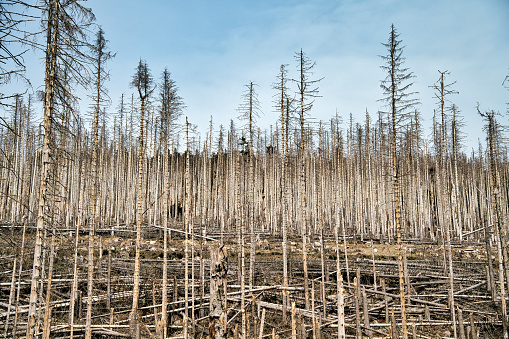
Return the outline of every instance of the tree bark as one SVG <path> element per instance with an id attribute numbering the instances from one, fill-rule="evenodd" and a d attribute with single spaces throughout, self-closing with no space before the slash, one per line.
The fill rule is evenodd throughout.
<path id="1" fill-rule="evenodd" d="M 211 247 L 210 253 L 211 257 L 210 302 L 209 327 L 209 338 L 219 339 L 226 338 L 227 329 L 226 328 L 226 311 L 224 308 L 224 299 L 225 297 L 224 292 L 227 281 L 227 257 L 226 248 L 222 245 L 215 245 Z"/>

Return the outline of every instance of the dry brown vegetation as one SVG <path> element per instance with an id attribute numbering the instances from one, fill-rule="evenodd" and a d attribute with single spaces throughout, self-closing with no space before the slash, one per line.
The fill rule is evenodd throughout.
<path id="1" fill-rule="evenodd" d="M 308 336 L 332 337 L 337 333 L 336 243 L 330 239 L 324 241 L 325 267 L 326 278 L 322 281 L 321 246 L 318 235 L 312 236 L 308 250 L 309 277 L 315 292 L 311 305 L 316 312 L 306 311 L 303 297 L 302 245 L 299 238 L 289 238 L 289 289 L 282 286 L 282 255 L 281 238 L 268 234 L 261 234 L 256 247 L 256 263 L 255 286 L 246 288 L 245 295 L 249 337 L 258 337 L 261 324 L 261 311 L 265 313 L 263 332 L 270 337 L 273 330 L 278 337 L 291 337 L 291 306 L 287 311 L 287 322 L 283 321 L 282 306 L 282 292 L 288 289 L 290 302 L 296 303 L 297 336 L 305 328 Z M 356 334 L 355 314 L 359 314 L 363 336 L 388 337 L 398 325 L 391 324 L 391 311 L 395 311 L 395 319 L 399 318 L 398 298 L 397 247 L 393 244 L 366 241 L 354 243 L 348 240 L 347 249 L 349 272 L 345 271 L 345 252 L 343 246 L 339 253 L 344 285 L 346 335 Z M 99 236 L 95 254 L 94 305 L 92 334 L 98 337 L 102 335 L 123 336 L 128 328 L 128 312 L 131 306 L 135 243 L 132 233 L 116 230 L 113 236 L 108 231 Z M 409 243 L 406 248 L 405 274 L 408 278 L 407 310 L 410 336 L 415 330 L 419 337 L 452 337 L 448 304 L 448 276 L 444 274 L 443 248 L 435 244 Z M 462 325 L 465 333 L 471 332 L 472 324 L 482 338 L 496 338 L 502 335 L 497 303 L 492 300 L 486 281 L 486 252 L 484 246 L 474 243 L 455 247 L 453 252 L 455 273 L 456 305 L 463 313 Z M 155 313 L 160 319 L 163 247 L 159 231 L 144 232 L 141 251 L 140 314 L 142 321 L 141 337 L 149 337 L 156 333 Z M 191 287 L 194 303 L 190 302 L 190 310 L 194 315 L 189 334 L 201 337 L 208 333 L 210 261 L 209 247 L 217 242 L 196 238 L 188 243 L 196 258 L 189 262 Z M 59 274 L 52 279 L 52 337 L 69 337 L 69 298 L 74 246 L 72 239 L 66 234 L 58 239 L 54 269 Z M 168 244 L 169 251 L 168 274 L 170 278 L 168 338 L 182 336 L 182 325 L 184 270 L 183 235 L 174 232 Z M 231 337 L 240 327 L 239 306 L 241 294 L 238 280 L 237 247 L 235 238 L 225 240 L 225 247 L 228 254 L 228 322 L 227 331 Z M 81 275 L 76 303 L 76 320 L 74 335 L 79 336 L 84 333 L 83 319 L 86 312 L 86 281 L 88 242 L 87 235 L 81 235 L 78 247 L 78 267 Z M 1 294 L 7 302 L 10 286 L 7 260 L 2 268 Z M 20 319 L 26 317 L 27 309 L 23 306 L 23 296 L 29 292 L 29 285 L 23 282 L 20 287 L 21 300 L 17 308 Z M 354 300 L 356 291 L 354 282 L 358 273 L 361 288 L 357 308 Z M 3 227 L 15 238 L 21 236 L 21 227 Z M 364 293 L 366 298 L 370 332 L 364 326 Z M 327 314 L 323 315 L 322 283 L 324 287 Z M 19 335 L 24 336 L 23 321 L 17 324 Z M 32 245 L 33 233 L 28 231 L 27 245 Z M 1 257 L 8 258 L 10 253 L 4 250 Z M 31 272 L 27 271 L 21 277 L 29 278 Z M 28 255 L 25 259 L 28 266 L 31 259 Z M 13 313 L 9 332 L 13 329 Z M 2 310 L 2 317 L 6 318 L 6 310 Z"/>

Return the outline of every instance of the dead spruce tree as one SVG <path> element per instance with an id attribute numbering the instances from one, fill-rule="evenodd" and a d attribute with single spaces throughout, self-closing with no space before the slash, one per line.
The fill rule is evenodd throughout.
<path id="1" fill-rule="evenodd" d="M 288 217 L 287 180 L 287 171 L 288 133 L 288 121 L 287 117 L 290 109 L 290 101 L 288 97 L 288 92 L 289 90 L 287 86 L 288 78 L 288 74 L 287 65 L 282 64 L 276 81 L 273 85 L 273 88 L 279 92 L 275 95 L 275 105 L 278 112 L 281 116 L 281 162 L 281 184 L 281 223 L 283 264 L 283 286 L 288 288 Z M 286 322 L 287 304 L 287 291 L 283 291 L 283 322 Z"/>
<path id="2" fill-rule="evenodd" d="M 380 86 L 383 90 L 385 97 L 381 100 L 386 103 L 387 111 L 390 117 L 391 125 L 390 133 L 391 137 L 392 167 L 393 192 L 395 221 L 398 252 L 399 280 L 400 297 L 402 317 L 403 335 L 404 339 L 408 338 L 406 325 L 405 298 L 404 278 L 403 269 L 403 254 L 402 231 L 400 200 L 400 183 L 401 175 L 399 165 L 397 138 L 398 130 L 402 125 L 409 110 L 418 103 L 417 99 L 411 98 L 417 93 L 409 91 L 413 83 L 411 80 L 414 76 L 407 68 L 403 67 L 405 59 L 402 55 L 403 50 L 402 41 L 398 39 L 399 35 L 392 24 L 390 35 L 387 43 L 383 43 L 389 54 L 380 57 L 386 64 L 380 67 L 387 73 L 386 78 L 382 81 Z"/>
<path id="3" fill-rule="evenodd" d="M 185 184 L 184 223 L 185 240 L 184 259 L 184 263 L 185 267 L 184 272 L 185 279 L 184 288 L 185 292 L 184 321 L 183 335 L 185 339 L 188 339 L 189 335 L 189 264 L 189 238 L 190 226 L 191 190 L 190 167 L 190 158 L 189 135 L 190 124 L 186 115 L 186 142 L 185 175 L 184 180 Z M 194 248 L 194 243 L 192 245 Z"/>
<path id="4" fill-rule="evenodd" d="M 14 338 L 17 328 L 17 317 L 19 309 L 19 301 L 21 290 L 21 284 L 17 284 L 17 288 L 15 292 L 16 280 L 21 282 L 21 276 L 25 268 L 24 265 L 25 256 L 26 232 L 29 216 L 33 212 L 29 210 L 29 199 L 32 188 L 30 177 L 32 172 L 33 162 L 29 161 L 30 157 L 32 153 L 30 149 L 34 143 L 33 140 L 34 134 L 31 127 L 31 96 L 28 95 L 28 104 L 24 105 L 22 97 L 17 96 L 13 116 L 12 131 L 9 125 L 7 128 L 12 134 L 14 141 L 12 144 L 12 154 L 16 156 L 12 160 L 7 162 L 7 169 L 3 163 L 2 167 L 7 170 L 6 176 L 2 173 L 4 181 L 9 182 L 9 172 L 18 173 L 17 179 L 11 193 L 7 192 L 3 189 L 2 206 L 4 210 L 8 199 L 17 205 L 19 209 L 13 208 L 14 214 L 21 219 L 23 226 L 23 230 L 21 238 L 21 244 L 17 243 L 12 269 L 11 285 L 4 328 L 4 337 L 7 337 L 11 312 L 13 312 L 13 324 L 12 335 Z M 13 214 L 11 214 L 11 220 L 15 220 Z M 15 271 L 18 270 L 17 277 Z"/>
<path id="5" fill-rule="evenodd" d="M 86 175 L 85 168 L 85 158 L 83 155 L 82 135 L 84 128 L 81 120 L 78 120 L 76 124 L 76 131 L 77 136 L 75 144 L 75 150 L 77 173 L 76 177 L 78 193 L 77 194 L 78 199 L 77 204 L 77 218 L 75 230 L 73 268 L 73 280 L 71 290 L 69 315 L 70 333 L 70 338 L 73 339 L 74 335 L 74 328 L 76 300 L 78 296 L 77 294 L 78 284 L 78 260 L 79 238 L 81 224 L 83 219 L 82 206 L 84 198 L 83 198 L 86 187 L 87 180 L 85 180 Z"/>
<path id="6" fill-rule="evenodd" d="M 92 196 L 92 213 L 89 234 L 88 261 L 88 278 L 87 301 L 86 330 L 86 338 L 90 339 L 92 335 L 91 330 L 92 308 L 93 286 L 94 248 L 94 241 L 96 225 L 98 221 L 98 209 L 99 171 L 98 146 L 99 127 L 101 110 L 104 104 L 108 102 L 108 98 L 104 82 L 108 79 L 109 75 L 105 68 L 107 61 L 114 56 L 111 52 L 107 51 L 107 41 L 104 37 L 104 31 L 100 27 L 96 35 L 95 43 L 92 47 L 92 53 L 94 61 L 93 79 L 95 83 L 95 91 L 93 95 L 94 102 L 92 131 L 93 139 L 92 164 L 93 179 Z"/>
<path id="7" fill-rule="evenodd" d="M 254 176 L 254 153 L 253 149 L 254 127 L 256 120 L 259 115 L 260 107 L 255 88 L 256 84 L 251 81 L 246 85 L 246 89 L 242 96 L 243 102 L 239 108 L 241 114 L 240 119 L 248 122 L 246 127 L 249 134 L 248 149 L 247 148 L 249 166 L 248 181 L 248 201 L 247 205 L 249 206 L 248 215 L 250 235 L 250 262 L 249 285 L 252 290 L 254 283 L 254 271 L 256 248 L 254 232 L 255 225 L 254 224 L 255 203 L 254 198 L 255 183 Z"/>
<path id="8" fill-rule="evenodd" d="M 133 289 L 133 300 L 130 318 L 131 331 L 134 337 L 139 338 L 139 328 L 138 311 L 139 293 L 140 271 L 141 230 L 141 227 L 143 215 L 142 211 L 143 201 L 143 183 L 144 141 L 144 115 L 149 98 L 154 89 L 152 76 L 146 62 L 140 59 L 134 75 L 132 78 L 131 86 L 137 89 L 140 100 L 140 124 L 138 166 L 138 188 L 136 220 L 136 246 Z"/>
<path id="9" fill-rule="evenodd" d="M 455 319 L 454 288 L 454 278 L 452 256 L 451 235 L 456 219 L 454 213 L 453 195 L 455 188 L 454 183 L 449 175 L 448 166 L 449 152 L 446 122 L 447 118 L 446 114 L 448 109 L 446 106 L 448 99 L 448 95 L 458 93 L 450 88 L 456 83 L 446 83 L 445 78 L 451 72 L 445 71 L 443 72 L 439 71 L 440 77 L 436 84 L 431 87 L 435 90 L 435 96 L 438 100 L 440 116 L 441 116 L 440 143 L 440 170 L 437 170 L 440 194 L 439 195 L 443 202 L 442 205 L 445 210 L 445 216 L 441 219 L 442 228 L 442 232 L 445 242 L 444 251 L 446 251 L 448 264 L 447 269 L 449 277 L 450 299 L 450 304 L 451 316 L 453 324 L 454 337 L 457 337 L 457 331 Z"/>
<path id="10" fill-rule="evenodd" d="M 301 220 L 301 227 L 303 259 L 304 283 L 305 307 L 309 310 L 309 295 L 308 276 L 306 239 L 307 235 L 307 226 L 308 222 L 307 218 L 306 183 L 306 141 L 309 137 L 310 131 L 306 131 L 305 124 L 305 116 L 312 108 L 314 102 L 314 98 L 318 97 L 318 90 L 317 83 L 323 79 L 311 80 L 312 71 L 316 63 L 310 60 L 301 49 L 300 52 L 295 53 L 295 58 L 297 62 L 297 66 L 299 75 L 298 79 L 294 80 L 297 84 L 297 94 L 300 100 L 299 113 L 300 133 L 299 138 L 300 166 L 300 197 L 301 205 L 300 207 L 302 215 Z"/>
<path id="11" fill-rule="evenodd" d="M 160 103 L 160 113 L 161 131 L 163 147 L 164 165 L 164 198 L 163 196 L 164 220 L 163 251 L 163 268 L 162 291 L 162 312 L 160 330 L 162 329 L 161 337 L 166 339 L 167 331 L 167 306 L 168 300 L 167 296 L 168 276 L 167 270 L 168 260 L 168 233 L 170 206 L 170 195 L 171 182 L 170 173 L 170 158 L 168 148 L 170 133 L 178 118 L 182 115 L 183 103 L 182 99 L 178 94 L 178 88 L 173 80 L 169 71 L 165 69 L 161 77 L 161 81 L 159 97 Z"/>
<path id="12" fill-rule="evenodd" d="M 502 313 L 502 317 L 504 336 L 507 339 L 509 336 L 509 332 L 507 314 L 507 301 L 506 301 L 509 278 L 509 259 L 507 247 L 507 230 L 504 224 L 505 216 L 501 201 L 500 182 L 499 148 L 501 138 L 502 126 L 495 120 L 496 113 L 492 111 L 481 112 L 478 105 L 477 109 L 478 113 L 487 123 L 485 128 L 487 136 L 489 164 L 491 184 L 491 203 L 493 212 L 493 216 L 495 228 L 495 233 L 498 238 L 497 243 L 499 258 L 499 271 L 500 291 Z"/>
<path id="13" fill-rule="evenodd" d="M 68 98 L 68 86 L 58 77 L 66 73 L 81 85 L 86 85 L 89 80 L 82 75 L 88 74 L 85 65 L 88 60 L 82 52 L 81 48 L 88 45 L 86 38 L 86 30 L 95 18 L 90 9 L 83 7 L 78 0 L 67 1 L 49 0 L 43 6 L 43 25 L 46 31 L 45 62 L 44 117 L 44 133 L 42 149 L 42 165 L 40 169 L 39 202 L 38 200 L 35 244 L 27 329 L 27 338 L 32 339 L 36 334 L 37 288 L 41 274 L 43 237 L 44 229 L 48 227 L 47 223 L 49 214 L 48 187 L 54 163 L 54 145 L 53 126 L 56 110 L 62 107 L 62 99 Z"/>

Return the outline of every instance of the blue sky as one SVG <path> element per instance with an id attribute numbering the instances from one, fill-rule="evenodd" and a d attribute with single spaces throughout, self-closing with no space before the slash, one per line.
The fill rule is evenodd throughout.
<path id="1" fill-rule="evenodd" d="M 109 64 L 111 79 L 107 85 L 112 101 L 109 111 L 114 114 L 121 94 L 130 95 L 133 91 L 129 86 L 130 79 L 140 58 L 146 61 L 157 81 L 166 66 L 172 74 L 187 107 L 184 113 L 204 137 L 211 114 L 216 132 L 220 123 L 228 127 L 230 119 L 237 117 L 244 85 L 256 81 L 262 113 L 257 124 L 264 130 L 275 124 L 277 117 L 272 101 L 275 91 L 271 88 L 281 64 L 289 64 L 290 76 L 297 77 L 294 53 L 302 48 L 309 58 L 316 62 L 315 78 L 324 78 L 319 85 L 321 98 L 317 98 L 310 115 L 315 121 L 328 120 L 337 112 L 347 121 L 351 112 L 357 122 L 363 122 L 366 108 L 374 120 L 381 105 L 377 100 L 384 96 L 379 84 L 385 75 L 380 68 L 382 61 L 379 56 L 386 53 L 381 43 L 387 41 L 391 24 L 395 25 L 405 46 L 406 65 L 415 75 L 415 89 L 422 104 L 417 107 L 422 113 L 426 135 L 430 135 L 433 110 L 436 106 L 431 86 L 439 77 L 438 70 L 450 70 L 449 81 L 458 81 L 454 87 L 459 93 L 450 99 L 458 106 L 465 121 L 467 153 L 477 146 L 477 140 L 484 137 L 475 108 L 478 101 L 482 108 L 506 113 L 509 91 L 501 85 L 509 70 L 509 0 L 439 0 L 414 1 L 394 0 L 378 1 L 328 0 L 306 1 L 289 0 L 271 1 L 220 0 L 212 1 L 196 0 L 176 1 L 154 0 L 89 0 L 85 4 L 92 9 L 109 42 L 109 49 L 118 54 Z M 81 105 L 84 111 L 88 105 L 85 98 Z M 40 77 L 44 71 L 42 65 L 38 65 Z M 501 122 L 508 123 L 505 116 Z"/>

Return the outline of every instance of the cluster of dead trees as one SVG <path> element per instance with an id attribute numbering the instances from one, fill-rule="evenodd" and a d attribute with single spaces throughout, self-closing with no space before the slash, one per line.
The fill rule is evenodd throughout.
<path id="1" fill-rule="evenodd" d="M 462 152 L 461 121 L 458 108 L 450 104 L 455 84 L 448 82 L 449 72 L 440 72 L 434 88 L 437 102 L 431 143 L 424 138 L 416 93 L 411 90 L 413 74 L 404 66 L 403 48 L 396 29 L 392 27 L 381 66 L 388 76 L 381 82 L 383 107 L 374 120 L 367 111 L 364 122 L 355 122 L 351 116 L 345 124 L 339 115 L 317 125 L 309 123 L 308 115 L 318 94 L 319 79 L 312 79 L 313 62 L 302 51 L 296 52 L 297 78 L 289 79 L 287 65 L 281 66 L 274 85 L 278 120 L 273 130 L 263 132 L 256 128 L 258 105 L 255 82 L 248 83 L 240 109 L 246 128 L 238 128 L 233 124 L 214 133 L 211 117 L 209 132 L 203 140 L 194 136 L 189 122 L 178 124 L 184 105 L 169 71 L 164 70 L 157 88 L 147 64 L 141 59 L 130 84 L 137 94 L 128 99 L 122 97 L 112 128 L 107 127 L 105 113 L 109 101 L 105 83 L 108 79 L 107 62 L 115 55 L 108 51 L 104 32 L 100 28 L 91 43 L 87 32 L 94 20 L 93 12 L 78 1 L 48 0 L 37 7 L 9 0 L 1 6 L 27 6 L 41 11 L 45 43 L 34 44 L 45 52 L 44 118 L 41 126 L 34 126 L 33 97 L 22 95 L 0 97 L 11 117 L 3 119 L 0 138 L 0 219 L 12 229 L 23 226 L 23 239 L 6 238 L 12 277 L 28 268 L 23 259 L 30 252 L 32 266 L 26 326 L 26 337 L 33 338 L 40 331 L 49 337 L 51 308 L 46 306 L 42 324 L 38 317 L 43 293 L 49 305 L 57 238 L 65 232 L 75 236 L 74 269 L 69 305 L 74 305 L 79 285 L 77 268 L 79 235 L 84 231 L 88 234 L 86 337 L 92 337 L 95 250 L 97 246 L 96 230 L 133 226 L 136 236 L 130 328 L 133 336 L 139 336 L 140 259 L 142 230 L 157 227 L 163 228 L 163 266 L 160 334 L 166 337 L 168 281 L 167 271 L 169 228 L 182 228 L 187 240 L 188 234 L 215 235 L 222 244 L 224 237 L 236 237 L 241 293 L 245 291 L 245 276 L 250 290 L 254 288 L 257 237 L 261 234 L 281 235 L 283 256 L 282 287 L 288 289 L 288 235 L 298 235 L 302 242 L 304 308 L 310 309 L 307 252 L 310 237 L 337 234 L 357 240 L 374 239 L 399 245 L 399 285 L 402 325 L 406 330 L 406 297 L 403 261 L 404 243 L 409 240 L 429 241 L 443 245 L 445 269 L 450 280 L 450 289 L 454 290 L 452 244 L 475 241 L 484 243 L 488 254 L 496 245 L 503 328 L 507 334 L 506 290 L 509 273 L 509 257 L 507 249 L 507 220 L 509 201 L 507 154 L 503 141 L 502 128 L 494 112 L 477 110 L 486 121 L 487 144 L 469 155 Z M 78 85 L 88 88 L 94 101 L 90 131 L 86 129 L 77 109 L 74 88 Z M 15 39 L 18 25 L 25 16 L 7 15 L 1 31 Z M 2 80 L 11 74 L 22 74 L 23 64 L 19 55 L 8 53 L 1 57 L 18 65 L 11 70 L 1 68 Z M 215 334 L 225 330 L 216 327 L 222 318 L 220 297 L 211 308 Z M 185 241 L 185 310 L 188 306 L 189 247 Z M 33 228 L 33 247 L 26 247 L 25 232 Z M 495 280 L 495 265 L 487 254 L 489 275 Z M 188 337 L 188 315 L 183 316 L 183 336 Z M 216 268 L 221 276 L 222 251 Z M 283 294 L 283 307 L 290 306 L 287 297 Z M 249 232 L 249 257 L 245 252 Z M 213 274 L 211 284 L 220 285 Z M 296 90 L 291 93 L 290 84 L 295 84 Z"/>

